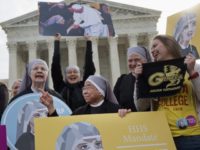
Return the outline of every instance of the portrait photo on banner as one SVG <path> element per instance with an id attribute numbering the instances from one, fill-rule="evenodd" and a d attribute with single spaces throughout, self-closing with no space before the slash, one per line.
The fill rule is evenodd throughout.
<path id="1" fill-rule="evenodd" d="M 199 59 L 200 51 L 200 45 L 199 41 L 200 37 L 198 33 L 200 32 L 200 13 L 199 15 L 200 8 L 200 4 L 199 4 L 190 9 L 179 12 L 167 18 L 167 28 L 166 33 L 173 36 L 179 44 L 181 48 L 181 52 L 182 56 L 186 56 L 188 53 L 192 53 L 197 59 Z"/>
<path id="2" fill-rule="evenodd" d="M 87 36 L 104 37 L 115 36 L 114 25 L 113 27 L 112 19 L 109 7 L 107 4 L 99 3 L 89 3 L 87 4 L 79 2 L 67 4 L 64 2 L 55 3 L 45 2 L 40 2 L 38 3 L 39 15 L 39 32 L 41 35 L 48 36 L 53 36 L 57 33 L 59 33 L 63 36 Z"/>
<path id="3" fill-rule="evenodd" d="M 122 118 L 118 116 L 118 113 L 88 115 L 63 116 L 59 117 L 37 118 L 35 120 L 35 150 L 47 149 L 50 150 L 120 150 L 124 149 L 145 150 L 166 149 L 171 150 L 175 150 L 175 146 L 173 140 L 164 112 L 139 112 L 137 113 L 129 113 L 126 117 Z"/>
<path id="4" fill-rule="evenodd" d="M 46 106 L 42 104 L 39 100 L 40 95 L 38 94 L 27 94 L 17 98 L 16 100 L 10 103 L 2 115 L 1 124 L 6 126 L 7 136 L 7 143 L 9 148 L 13 150 L 17 149 L 24 150 L 28 148 L 30 150 L 34 149 L 34 144 L 35 146 L 34 139 L 34 132 L 35 134 L 34 125 L 34 119 L 36 118 L 43 117 L 47 117 L 48 115 L 48 110 Z M 59 116 L 64 116 L 69 115 L 72 113 L 69 107 L 62 101 L 56 97 L 53 96 L 53 101 L 55 109 Z"/>
<path id="5" fill-rule="evenodd" d="M 138 76 L 137 87 L 137 94 L 138 98 L 155 98 L 160 97 L 171 96 L 175 94 L 181 90 L 183 86 L 184 78 L 186 71 L 186 66 L 184 63 L 184 57 L 178 59 L 163 61 L 147 63 L 143 64 L 143 72 L 142 74 Z"/>

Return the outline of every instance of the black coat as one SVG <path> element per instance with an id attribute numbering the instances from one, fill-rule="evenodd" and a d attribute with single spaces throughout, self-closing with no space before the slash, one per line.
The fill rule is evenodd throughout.
<path id="1" fill-rule="evenodd" d="M 63 80 L 63 79 L 60 62 L 60 43 L 59 41 L 55 41 L 54 53 L 53 58 L 51 70 L 51 74 L 52 76 L 54 89 L 59 93 L 61 94 L 65 101 L 65 102 L 71 109 L 73 111 L 79 107 L 84 105 L 86 104 L 84 99 L 82 95 L 82 88 L 84 85 L 85 80 L 91 75 L 93 75 L 95 72 L 95 67 L 92 58 L 92 45 L 91 41 L 87 41 L 87 45 L 85 59 L 84 73 L 83 80 L 75 84 L 71 84 L 64 81 Z"/>
<path id="2" fill-rule="evenodd" d="M 134 103 L 133 94 L 134 90 L 135 78 L 131 73 L 127 74 L 124 74 L 119 77 L 114 87 L 114 93 L 118 101 L 119 105 L 123 108 L 130 109 L 134 112 L 136 111 L 136 107 Z"/>
<path id="3" fill-rule="evenodd" d="M 114 113 L 118 112 L 119 107 L 120 109 L 119 105 L 112 103 L 106 100 L 105 100 L 101 106 L 97 107 L 92 107 L 88 104 L 85 105 L 80 107 L 74 111 L 72 115 L 77 115 L 90 114 L 94 114 L 109 113 Z"/>

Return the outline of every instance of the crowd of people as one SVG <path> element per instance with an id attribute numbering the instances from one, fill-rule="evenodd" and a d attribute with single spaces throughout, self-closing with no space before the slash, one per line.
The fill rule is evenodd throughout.
<path id="1" fill-rule="evenodd" d="M 185 74 L 183 88 L 177 93 L 171 96 L 167 96 L 154 98 L 138 98 L 139 83 L 138 78 L 143 72 L 143 64 L 147 63 L 171 60 L 183 57 L 181 39 L 178 28 L 175 37 L 167 35 L 158 35 L 154 37 L 150 50 L 140 46 L 127 48 L 127 62 L 129 70 L 129 73 L 121 75 L 112 89 L 107 79 L 100 75 L 95 75 L 95 67 L 93 61 L 92 42 L 87 36 L 86 45 L 84 72 L 82 80 L 80 69 L 77 65 L 70 65 L 65 68 L 63 78 L 60 53 L 60 42 L 61 36 L 59 33 L 55 35 L 54 50 L 51 67 L 51 75 L 53 82 L 53 89 L 49 88 L 47 83 L 49 68 L 46 62 L 41 59 L 35 59 L 28 63 L 25 68 L 25 75 L 20 79 L 16 79 L 16 80 L 12 87 L 12 97 L 9 101 L 9 91 L 5 84 L 0 83 L 0 117 L 8 105 L 22 96 L 31 93 L 40 93 L 40 101 L 36 104 L 31 103 L 27 104 L 27 108 L 24 107 L 21 113 L 27 120 L 26 124 L 22 124 L 21 118 L 18 119 L 18 131 L 25 128 L 25 131 L 17 135 L 17 141 L 15 145 L 18 149 L 25 149 L 34 150 L 34 138 L 32 137 L 34 133 L 33 124 L 33 117 L 35 112 L 39 113 L 42 109 L 42 116 L 48 117 L 55 116 L 59 116 L 53 104 L 53 96 L 57 97 L 72 109 L 72 115 L 94 114 L 109 113 L 118 113 L 121 118 L 126 117 L 129 112 L 148 111 L 164 111 L 176 146 L 177 150 L 200 150 L 200 126 L 199 122 L 200 114 L 200 88 L 199 90 L 200 80 L 198 66 L 196 62 L 197 54 L 192 51 L 187 51 L 184 55 L 184 63 L 187 68 L 187 73 Z M 82 8 L 78 5 L 73 5 L 70 11 L 77 11 Z M 168 100 L 172 104 L 177 104 L 175 105 L 167 105 Z M 178 102 L 184 96 L 184 102 Z M 24 140 L 31 139 L 31 142 L 24 142 Z M 83 26 L 80 22 L 76 21 L 73 25 L 76 23 Z M 63 146 L 58 141 L 58 147 Z M 26 132 L 30 134 L 22 134 Z M 191 15 L 190 15 L 190 17 L 196 17 Z"/>

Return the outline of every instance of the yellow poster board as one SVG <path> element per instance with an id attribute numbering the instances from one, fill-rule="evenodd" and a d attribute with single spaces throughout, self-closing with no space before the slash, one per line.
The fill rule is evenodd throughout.
<path id="1" fill-rule="evenodd" d="M 94 125 L 98 129 L 102 141 L 102 145 L 104 150 L 117 150 L 124 149 L 131 150 L 129 149 L 140 150 L 176 150 L 172 137 L 164 112 L 138 112 L 136 113 L 129 113 L 125 118 L 120 118 L 117 113 L 109 114 L 86 115 L 82 115 L 62 117 L 55 117 L 41 118 L 35 119 L 35 150 L 56 150 L 56 146 L 59 142 L 61 136 L 62 138 L 62 142 L 69 141 L 70 145 L 65 147 L 63 149 L 71 150 L 71 145 L 76 141 L 77 141 L 74 137 L 74 135 L 80 136 L 76 133 L 73 135 L 69 135 L 71 141 L 64 139 L 68 136 L 69 130 L 65 130 L 65 134 L 63 129 L 70 129 L 67 127 L 72 127 L 74 123 L 81 122 L 85 122 Z M 84 133 L 87 129 L 85 127 Z"/>
<path id="2" fill-rule="evenodd" d="M 167 20 L 167 25 L 166 34 L 170 35 L 176 38 L 177 42 L 178 40 L 179 42 L 178 37 L 182 38 L 180 37 L 183 35 L 180 34 L 186 32 L 183 38 L 186 40 L 189 40 L 189 44 L 195 46 L 197 51 L 200 56 L 200 43 L 199 41 L 200 37 L 199 32 L 200 34 L 200 4 L 191 8 L 177 13 L 168 17 Z M 182 43 L 182 50 L 184 46 L 185 48 L 186 46 L 187 41 L 184 45 L 184 41 Z M 193 22 L 191 25 L 191 20 L 193 20 Z M 195 33 L 192 33 L 193 32 Z"/>

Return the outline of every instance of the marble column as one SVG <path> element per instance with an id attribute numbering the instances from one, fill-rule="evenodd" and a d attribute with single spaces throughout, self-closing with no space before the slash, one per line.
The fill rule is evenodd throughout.
<path id="1" fill-rule="evenodd" d="M 129 47 L 133 47 L 137 46 L 137 41 L 138 35 L 129 34 L 128 36 L 129 42 Z"/>
<path id="2" fill-rule="evenodd" d="M 96 74 L 100 74 L 100 67 L 99 60 L 98 45 L 98 38 L 94 38 L 96 37 L 92 38 L 92 45 L 93 55 L 93 59 L 95 66 L 96 70 Z"/>
<path id="3" fill-rule="evenodd" d="M 18 77 L 17 76 L 18 69 L 17 60 L 18 60 L 17 56 L 18 58 L 17 53 L 17 43 L 9 43 L 7 44 L 9 51 L 9 75 L 8 86 L 11 90 L 11 87 L 14 82 Z"/>
<path id="4" fill-rule="evenodd" d="M 77 65 L 77 60 L 76 45 L 77 41 L 74 37 L 73 39 L 67 40 L 68 50 L 68 59 L 69 63 L 67 64 L 72 65 Z"/>
<path id="5" fill-rule="evenodd" d="M 152 43 L 153 39 L 157 34 L 156 32 L 151 32 L 153 33 L 148 33 L 148 49 L 151 50 Z"/>
<path id="6" fill-rule="evenodd" d="M 27 43 L 28 53 L 29 62 L 32 61 L 32 60 L 37 58 L 37 42 L 35 41 L 31 41 Z"/>
<path id="7" fill-rule="evenodd" d="M 51 67 L 53 55 L 54 49 L 54 40 L 49 40 L 47 41 L 48 51 L 48 61 L 49 71 L 48 80 L 49 86 L 52 90 L 53 88 L 53 84 L 51 74 Z"/>
<path id="8" fill-rule="evenodd" d="M 109 37 L 109 48 L 110 46 L 109 53 L 110 58 L 111 72 L 112 80 L 111 85 L 115 85 L 116 82 L 118 77 L 120 76 L 120 66 L 119 61 L 118 46 L 118 38 L 116 37 Z"/>

